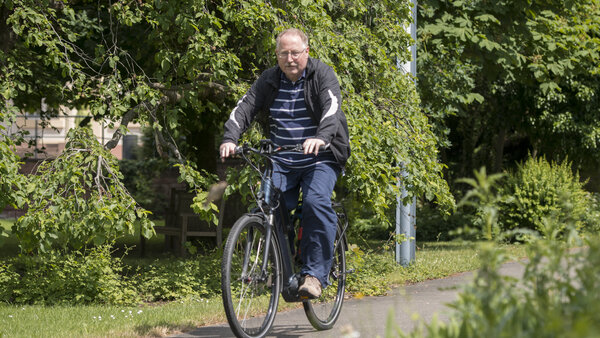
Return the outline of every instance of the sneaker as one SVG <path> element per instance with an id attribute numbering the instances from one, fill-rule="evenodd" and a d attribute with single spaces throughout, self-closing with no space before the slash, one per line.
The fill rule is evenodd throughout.
<path id="1" fill-rule="evenodd" d="M 306 275 L 302 284 L 298 289 L 298 293 L 301 298 L 305 298 L 314 299 L 320 297 L 321 293 L 321 284 L 319 280 L 314 276 Z"/>

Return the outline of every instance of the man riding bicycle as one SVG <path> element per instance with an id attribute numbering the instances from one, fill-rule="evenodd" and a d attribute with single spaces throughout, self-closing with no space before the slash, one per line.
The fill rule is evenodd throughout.
<path id="1" fill-rule="evenodd" d="M 350 155 L 349 135 L 346 118 L 341 109 L 341 94 L 337 77 L 331 67 L 316 59 L 309 57 L 308 39 L 302 31 L 294 28 L 281 32 L 276 39 L 276 52 L 278 65 L 264 71 L 238 103 L 225 124 L 225 130 L 220 152 L 222 159 L 233 155 L 239 138 L 258 114 L 263 113 L 269 117 L 268 128 L 271 140 L 278 145 L 303 144 L 304 153 L 290 152 L 281 152 L 275 158 L 272 183 L 282 191 L 287 210 L 293 210 L 297 206 L 300 188 L 303 195 L 302 225 L 303 231 L 300 243 L 300 253 L 303 266 L 301 270 L 302 280 L 298 292 L 301 297 L 318 298 L 328 282 L 327 278 L 332 262 L 337 219 L 331 204 L 331 196 L 338 176 Z"/>

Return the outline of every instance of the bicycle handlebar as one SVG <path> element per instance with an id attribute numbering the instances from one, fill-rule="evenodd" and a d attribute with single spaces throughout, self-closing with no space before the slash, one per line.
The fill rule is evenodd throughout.
<path id="1" fill-rule="evenodd" d="M 261 147 L 259 149 L 251 147 L 247 144 L 242 145 L 235 148 L 235 154 L 242 154 L 247 152 L 251 152 L 262 155 L 272 155 L 284 151 L 303 152 L 304 149 L 302 144 L 290 145 L 277 145 L 269 140 L 261 140 L 260 143 Z M 320 146 L 319 149 L 321 151 L 325 150 L 329 147 L 325 146 Z"/>

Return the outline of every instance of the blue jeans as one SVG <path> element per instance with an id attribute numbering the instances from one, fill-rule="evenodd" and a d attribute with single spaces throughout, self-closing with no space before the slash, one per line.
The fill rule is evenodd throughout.
<path id="1" fill-rule="evenodd" d="M 282 191 L 287 210 L 290 211 L 296 208 L 298 202 L 300 187 L 303 194 L 302 217 L 302 237 L 300 243 L 300 251 L 303 264 L 301 275 L 309 274 L 319 279 L 323 287 L 328 285 L 328 275 L 332 265 L 334 244 L 336 233 L 337 216 L 332 207 L 331 197 L 338 176 L 341 170 L 336 164 L 318 163 L 314 166 L 302 169 L 291 169 L 275 164 L 272 178 L 274 185 Z"/>

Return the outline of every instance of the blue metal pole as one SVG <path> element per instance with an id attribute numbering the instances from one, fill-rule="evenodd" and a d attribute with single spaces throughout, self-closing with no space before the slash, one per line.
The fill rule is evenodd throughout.
<path id="1" fill-rule="evenodd" d="M 411 233 L 410 260 L 412 262 L 414 262 L 416 258 L 416 196 L 413 196 L 413 199 L 411 207 L 410 222 L 411 223 L 410 228 Z"/>
<path id="2" fill-rule="evenodd" d="M 403 241 L 399 243 L 396 241 L 396 262 L 404 266 L 409 265 L 414 259 L 413 251 L 414 243 L 414 227 L 411 218 L 411 213 L 412 207 L 411 203 L 405 204 L 402 202 L 408 195 L 406 187 L 399 181 L 401 192 L 397 199 L 396 226 L 396 235 L 403 237 Z M 402 174 L 402 178 L 405 183 L 408 176 L 407 174 L 403 169 Z"/>
<path id="3" fill-rule="evenodd" d="M 406 205 L 402 202 L 408 195 L 405 183 L 408 175 L 404 169 L 404 164 L 401 162 L 401 178 L 399 177 L 397 183 L 400 193 L 397 197 L 396 220 L 396 234 L 398 237 L 402 236 L 405 240 L 400 243 L 396 242 L 396 263 L 406 266 L 415 260 L 416 256 L 416 246 L 415 242 L 416 236 L 416 197 L 413 197 L 412 202 Z M 416 85 L 416 71 L 417 45 L 416 47 L 417 31 L 416 23 L 417 17 L 417 0 L 412 0 L 412 21 L 410 25 L 407 29 L 410 33 L 414 43 L 410 46 L 412 59 L 409 63 L 402 65 L 402 69 L 407 73 L 410 72 Z"/>

